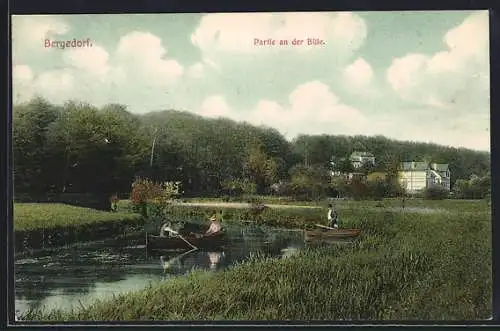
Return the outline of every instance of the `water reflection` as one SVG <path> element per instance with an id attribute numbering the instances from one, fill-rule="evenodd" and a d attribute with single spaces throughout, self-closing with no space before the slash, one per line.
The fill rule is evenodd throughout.
<path id="1" fill-rule="evenodd" d="M 296 246 L 291 246 L 281 249 L 281 255 L 283 258 L 287 258 L 298 254 L 300 250 L 300 247 Z"/>
<path id="2" fill-rule="evenodd" d="M 216 269 L 219 264 L 221 259 L 224 256 L 224 252 L 207 252 L 208 258 L 209 258 L 210 266 L 209 264 L 210 269 Z"/>

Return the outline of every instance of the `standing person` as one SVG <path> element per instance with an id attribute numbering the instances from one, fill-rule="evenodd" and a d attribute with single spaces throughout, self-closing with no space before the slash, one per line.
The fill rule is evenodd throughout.
<path id="1" fill-rule="evenodd" d="M 329 207 L 327 217 L 328 217 L 329 227 L 336 228 L 338 228 L 338 215 L 334 208 L 332 204 L 329 204 L 328 207 Z"/>

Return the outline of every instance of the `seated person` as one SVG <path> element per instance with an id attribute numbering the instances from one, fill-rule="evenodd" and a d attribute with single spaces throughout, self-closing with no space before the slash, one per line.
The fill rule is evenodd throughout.
<path id="1" fill-rule="evenodd" d="M 216 216 L 212 216 L 210 219 L 211 222 L 210 225 L 209 229 L 206 231 L 205 235 L 212 235 L 217 233 L 221 231 L 222 229 L 221 223 L 217 218 Z"/>
<path id="2" fill-rule="evenodd" d="M 170 237 L 172 236 L 171 227 L 171 223 L 169 222 L 165 222 L 160 229 L 160 237 L 166 237 L 166 236 Z"/>

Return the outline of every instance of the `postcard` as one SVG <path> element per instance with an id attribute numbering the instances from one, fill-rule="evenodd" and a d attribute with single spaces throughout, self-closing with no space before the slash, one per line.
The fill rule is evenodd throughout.
<path id="1" fill-rule="evenodd" d="M 12 20 L 13 151 L 15 275 L 15 308 L 18 321 L 217 321 L 221 320 L 364 321 L 431 321 L 487 320 L 492 314 L 492 293 L 489 23 L 487 11 L 404 11 L 400 12 L 290 12 L 183 14 L 13 15 Z"/>

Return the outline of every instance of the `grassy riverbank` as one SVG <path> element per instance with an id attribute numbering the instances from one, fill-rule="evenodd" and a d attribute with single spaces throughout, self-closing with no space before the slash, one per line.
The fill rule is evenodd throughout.
<path id="1" fill-rule="evenodd" d="M 358 201 L 352 200 L 344 200 L 326 199 L 318 201 L 296 201 L 288 197 L 260 196 L 250 196 L 248 197 L 243 197 L 230 201 L 226 201 L 222 198 L 195 198 L 183 199 L 178 202 L 179 205 L 184 205 L 213 206 L 215 209 L 217 206 L 238 207 L 244 207 L 249 206 L 251 202 L 257 201 L 266 205 L 273 207 L 280 207 L 284 208 L 289 207 L 308 207 L 327 208 L 328 204 L 332 203 L 338 208 L 347 208 L 351 207 L 356 208 L 360 206 L 379 207 L 395 207 L 399 208 L 403 206 L 403 201 L 398 198 L 390 198 L 379 201 L 371 200 Z M 468 211 L 486 211 L 490 209 L 489 202 L 485 200 L 463 200 L 457 199 L 435 200 L 426 200 L 419 198 L 409 198 L 404 201 L 405 208 L 413 207 L 426 208 L 434 208 L 452 210 L 456 208 L 465 209 Z M 131 212 L 132 208 L 130 200 L 125 199 L 118 202 L 118 211 Z"/>
<path id="2" fill-rule="evenodd" d="M 206 222 L 208 218 L 216 212 L 222 211 L 223 219 L 228 223 L 240 223 L 244 221 L 249 221 L 264 225 L 288 228 L 309 228 L 318 223 L 326 224 L 326 216 L 329 201 L 309 202 L 296 202 L 284 204 L 277 204 L 274 197 L 262 197 L 261 201 L 267 206 L 261 213 L 253 213 L 250 204 L 238 202 L 225 202 L 220 199 L 213 198 L 201 199 L 190 199 L 176 204 L 170 207 L 170 215 L 176 219 L 196 219 Z M 388 212 L 393 212 L 409 214 L 440 214 L 459 213 L 464 217 L 477 214 L 491 214 L 488 202 L 481 200 L 440 200 L 407 199 L 404 204 L 404 209 L 401 199 L 386 199 L 382 201 L 365 201 L 343 200 L 334 201 L 334 205 L 340 216 L 340 227 L 348 227 L 358 216 L 360 212 L 374 211 L 378 219 L 379 213 Z M 127 212 L 132 210 L 129 200 L 121 200 L 119 210 Z"/>
<path id="3" fill-rule="evenodd" d="M 273 319 L 277 320 L 316 319 L 323 320 L 342 319 L 485 319 L 491 316 L 491 214 L 483 202 L 434 202 L 426 209 L 403 212 L 394 209 L 391 202 L 384 201 L 385 205 L 362 202 L 351 202 L 340 207 L 344 227 L 358 227 L 364 230 L 360 240 L 353 246 L 304 250 L 297 255 L 284 259 L 273 260 L 259 257 L 228 270 L 217 272 L 195 271 L 187 277 L 180 277 L 172 281 L 154 285 L 144 290 L 123 295 L 71 312 L 59 310 L 30 312 L 22 318 L 33 320 L 153 320 Z M 278 213 L 291 213 L 282 217 L 285 223 L 295 213 L 295 220 L 303 225 L 317 220 L 322 211 L 283 209 Z"/>
<path id="4" fill-rule="evenodd" d="M 74 227 L 94 223 L 117 222 L 139 219 L 140 215 L 127 211 L 115 212 L 108 212 L 56 203 L 15 203 L 13 212 L 14 226 L 14 231 L 25 231 L 43 229 L 47 229 L 59 227 Z"/>

